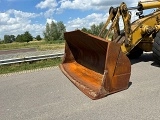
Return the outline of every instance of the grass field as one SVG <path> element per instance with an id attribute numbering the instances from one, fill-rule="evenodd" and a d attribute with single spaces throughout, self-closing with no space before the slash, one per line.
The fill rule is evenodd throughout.
<path id="1" fill-rule="evenodd" d="M 58 66 L 61 62 L 61 58 L 58 58 L 54 59 L 50 59 L 33 62 L 30 62 L 18 64 L 6 65 L 4 65 L 0 66 L 0 74 L 5 74 L 10 73 L 23 71 L 27 70 L 31 70 L 36 69 L 49 67 Z"/>
<path id="2" fill-rule="evenodd" d="M 42 40 L 43 41 L 32 41 L 28 43 L 20 43 L 16 42 L 5 44 L 0 44 L 0 50 L 9 50 L 13 49 L 28 48 L 36 48 L 38 50 L 48 50 L 63 49 L 64 47 L 64 41 L 56 41 L 53 43 L 48 43 Z"/>
<path id="3" fill-rule="evenodd" d="M 43 60 L 35 62 L 30 62 L 18 64 L 6 65 L 1 65 L 0 68 L 0 74 L 4 74 L 9 73 L 22 71 L 27 70 L 37 69 L 42 68 L 56 66 L 60 64 L 61 60 L 61 58 L 58 58 L 54 59 Z M 64 40 L 63 42 L 61 41 L 62 42 L 57 41 L 54 43 L 48 43 L 42 40 L 43 41 L 32 41 L 28 43 L 17 43 L 17 42 L 6 44 L 0 44 L 0 50 L 8 50 L 24 48 L 36 48 L 38 50 L 49 50 L 64 49 Z"/>

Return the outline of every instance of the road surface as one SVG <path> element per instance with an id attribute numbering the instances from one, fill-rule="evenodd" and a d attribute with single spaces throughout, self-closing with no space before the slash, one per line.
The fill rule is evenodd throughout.
<path id="1" fill-rule="evenodd" d="M 113 94 L 101 99 L 97 100 L 91 100 L 76 88 L 61 72 L 58 67 L 49 68 L 38 70 L 28 71 L 24 72 L 5 75 L 0 75 L 0 119 L 3 120 L 160 120 L 160 67 L 153 63 L 152 59 L 151 54 L 145 54 L 138 60 L 132 60 L 132 73 L 130 81 L 132 82 L 131 86 L 126 90 Z"/>
<path id="2" fill-rule="evenodd" d="M 0 55 L 13 54 L 18 53 L 31 52 L 35 52 L 36 50 L 36 48 L 22 48 L 24 49 L 19 49 L 5 50 L 0 50 Z"/>

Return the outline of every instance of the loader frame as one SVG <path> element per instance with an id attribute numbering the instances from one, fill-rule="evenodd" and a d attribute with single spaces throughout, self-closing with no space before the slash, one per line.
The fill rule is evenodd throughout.
<path id="1" fill-rule="evenodd" d="M 128 55 L 133 48 L 137 46 L 146 52 L 152 51 L 152 46 L 154 39 L 155 36 L 154 36 L 160 29 L 160 10 L 159 8 L 157 9 L 152 13 L 147 15 L 143 15 L 143 10 L 153 8 L 160 7 L 160 2 L 158 1 L 156 2 L 148 2 L 150 3 L 143 2 L 139 2 L 138 5 L 140 6 L 136 7 L 132 7 L 128 8 L 126 4 L 123 1 L 119 7 L 115 8 L 111 7 L 109 11 L 109 16 L 105 24 L 99 34 L 99 36 L 104 38 L 108 40 L 110 35 L 112 35 L 111 41 L 122 44 L 121 45 L 122 52 Z M 135 9 L 135 8 L 139 10 L 140 11 L 136 14 L 140 17 L 137 20 L 131 23 L 131 13 L 129 10 Z M 121 16 L 123 20 L 124 28 L 122 32 L 120 29 L 120 27 L 119 22 Z M 108 30 L 105 34 L 105 31 L 108 26 Z M 111 25 L 108 24 L 111 22 Z"/>

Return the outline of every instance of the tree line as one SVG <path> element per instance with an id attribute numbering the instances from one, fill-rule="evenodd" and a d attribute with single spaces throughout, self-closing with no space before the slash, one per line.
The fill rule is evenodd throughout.
<path id="1" fill-rule="evenodd" d="M 51 24 L 47 23 L 44 31 L 43 32 L 44 40 L 47 42 L 53 42 L 59 40 L 64 40 L 64 32 L 66 32 L 66 28 L 62 21 L 58 22 L 51 21 L 53 22 L 49 23 Z M 30 31 L 27 31 L 22 34 L 16 35 L 18 36 L 10 35 L 4 35 L 4 38 L 3 43 L 11 43 L 15 41 L 16 42 L 29 42 L 33 40 L 33 36 L 28 32 Z M 80 30 L 85 32 L 91 34 L 98 36 L 98 35 L 100 32 L 100 31 L 104 25 L 104 24 L 102 21 L 101 23 L 97 25 L 93 24 L 93 25 L 89 27 L 91 28 L 86 28 L 84 27 L 81 29 Z M 34 39 L 38 40 L 42 40 L 41 36 L 39 35 L 37 35 Z"/>
<path id="2" fill-rule="evenodd" d="M 47 23 L 46 25 L 46 29 L 43 32 L 44 40 L 47 42 L 51 42 L 59 40 L 64 40 L 64 32 L 66 32 L 66 28 L 63 23 L 62 21 L 58 22 L 56 22 L 52 21 L 51 24 Z M 29 42 L 33 40 L 33 37 L 29 32 L 30 31 L 27 31 L 22 34 L 16 35 L 18 36 L 12 35 L 4 35 L 4 40 L 1 40 L 0 43 L 5 43 L 20 42 Z M 39 40 L 41 40 L 42 39 L 40 35 L 37 35 L 34 39 Z"/>
<path id="3" fill-rule="evenodd" d="M 4 40 L 0 42 L 2 43 L 6 43 L 19 42 L 27 42 L 27 43 L 33 40 L 33 36 L 28 32 L 30 31 L 27 31 L 22 34 L 18 34 L 17 36 L 13 35 L 4 35 Z M 37 40 L 41 40 L 42 38 L 41 39 L 40 35 L 38 35 L 34 38 Z"/>
<path id="4" fill-rule="evenodd" d="M 55 23 L 53 20 L 50 25 L 49 23 L 46 24 L 46 28 L 44 32 L 43 31 L 44 39 L 47 41 L 53 41 L 60 40 L 64 40 L 64 32 L 66 32 L 66 28 L 63 23 L 62 21 Z M 104 23 L 102 22 L 98 24 L 99 25 L 94 24 L 88 28 L 82 27 L 84 28 L 80 29 L 82 31 L 93 35 L 98 36 L 100 32 L 104 25 Z M 105 32 L 106 34 L 107 30 L 107 28 Z"/>
<path id="5" fill-rule="evenodd" d="M 89 27 L 91 28 L 86 28 L 84 27 L 81 29 L 82 31 L 93 35 L 98 36 L 100 32 L 104 25 L 104 23 L 102 22 L 98 24 L 99 25 L 94 24 Z M 107 30 L 106 28 L 106 30 L 105 33 Z"/>

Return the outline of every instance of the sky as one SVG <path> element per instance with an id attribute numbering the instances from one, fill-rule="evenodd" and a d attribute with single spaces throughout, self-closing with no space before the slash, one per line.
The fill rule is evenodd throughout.
<path id="1" fill-rule="evenodd" d="M 26 31 L 29 31 L 34 37 L 40 34 L 43 39 L 43 32 L 45 28 L 47 22 L 49 23 L 52 21 L 56 22 L 61 21 L 63 22 L 66 27 L 66 31 L 71 31 L 76 29 L 80 29 L 84 27 L 88 29 L 91 25 L 96 24 L 96 25 L 107 20 L 109 8 L 112 6 L 115 7 L 120 6 L 121 2 L 125 2 L 126 3 L 128 7 L 135 6 L 137 6 L 139 0 L 0 0 L 0 39 L 3 39 L 4 35 L 13 35 L 17 36 L 18 34 L 22 34 Z"/>

